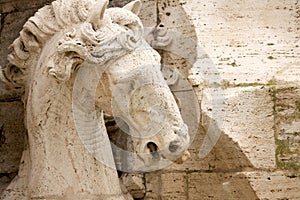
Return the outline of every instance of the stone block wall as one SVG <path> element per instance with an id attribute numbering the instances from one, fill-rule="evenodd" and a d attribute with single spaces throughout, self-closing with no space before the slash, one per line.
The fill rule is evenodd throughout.
<path id="1" fill-rule="evenodd" d="M 197 58 L 192 62 L 170 52 L 160 50 L 163 64 L 175 66 L 183 73 L 187 72 L 201 103 L 201 122 L 196 135 L 190 147 L 191 159 L 181 165 L 175 164 L 157 172 L 141 174 L 141 181 L 146 192 L 144 199 L 185 199 L 189 200 L 208 199 L 300 199 L 300 46 L 300 4 L 298 0 L 237 1 L 221 0 L 217 1 L 191 0 L 143 0 L 144 5 L 141 14 L 145 26 L 153 26 L 163 24 L 167 29 L 179 32 L 194 41 L 198 46 L 190 46 L 192 57 L 194 52 Z M 26 137 L 20 91 L 9 89 L 0 82 L 0 192 L 16 175 Z M 7 48 L 17 36 L 23 24 L 38 9 L 52 0 L 0 0 L 1 23 L 0 30 L 0 65 L 6 65 Z M 199 156 L 199 150 L 213 119 L 217 121 L 214 128 L 222 134 L 211 152 L 203 160 Z M 110 5 L 121 6 L 130 1 L 118 1 L 112 0 Z M 189 72 L 182 70 L 182 66 L 192 69 Z"/>
<path id="2" fill-rule="evenodd" d="M 201 125 L 195 138 L 190 148 L 191 159 L 181 165 L 175 164 L 164 170 L 154 173 L 146 174 L 146 186 L 147 190 L 146 199 L 300 199 L 299 122 L 300 48 L 300 23 L 300 6 L 298 0 L 282 1 L 222 1 L 177 1 L 186 13 L 182 18 L 187 17 L 192 23 L 172 23 L 172 19 L 179 19 L 173 16 L 180 12 L 176 11 L 173 1 L 157 1 L 161 22 L 171 22 L 167 27 L 185 33 L 194 33 L 189 28 L 191 24 L 195 31 L 198 45 L 198 55 L 197 60 L 190 71 L 190 78 L 201 101 Z M 213 118 L 218 121 L 216 129 L 221 130 L 221 135 L 213 150 L 203 159 L 199 159 L 199 150 Z M 170 63 L 165 56 L 165 62 Z"/>

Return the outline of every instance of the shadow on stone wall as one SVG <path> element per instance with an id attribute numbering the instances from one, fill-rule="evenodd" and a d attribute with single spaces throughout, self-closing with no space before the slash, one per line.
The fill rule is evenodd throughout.
<path id="1" fill-rule="evenodd" d="M 22 154 L 24 146 L 25 130 L 24 124 L 23 120 L 24 120 L 23 104 L 20 102 L 0 102 L 0 127 L 2 127 L 0 135 L 1 139 L 0 146 L 0 191 L 6 187 L 14 177 L 17 174 Z"/>
<path id="2" fill-rule="evenodd" d="M 182 165 L 175 164 L 166 169 L 159 171 L 145 174 L 146 184 L 146 200 L 167 199 L 186 199 L 188 196 L 188 200 L 208 199 L 258 199 L 256 193 L 252 187 L 248 178 L 242 171 L 253 170 L 253 166 L 237 143 L 232 140 L 228 135 L 222 133 L 220 138 L 216 145 L 205 159 L 200 159 L 198 155 L 201 144 L 206 133 L 206 129 L 201 126 L 189 150 L 191 154 L 191 158 Z"/>

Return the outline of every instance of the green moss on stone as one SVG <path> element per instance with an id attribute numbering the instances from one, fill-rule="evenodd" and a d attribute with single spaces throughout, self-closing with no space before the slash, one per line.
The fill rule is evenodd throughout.
<path id="1" fill-rule="evenodd" d="M 268 56 L 268 59 L 272 60 L 275 59 L 273 56 Z"/>
<path id="2" fill-rule="evenodd" d="M 277 82 L 276 79 L 272 79 L 268 81 L 266 85 L 269 86 L 276 86 Z"/>
<path id="3" fill-rule="evenodd" d="M 234 87 L 252 87 L 263 86 L 264 84 L 256 82 L 252 83 L 243 83 L 235 84 Z"/>
<path id="4" fill-rule="evenodd" d="M 286 140 L 280 140 L 276 139 L 276 146 L 277 144 L 276 151 L 276 164 L 278 168 L 293 171 L 299 173 L 300 171 L 300 164 L 297 158 L 291 156 L 297 154 L 299 155 L 299 150 L 297 149 L 293 151 L 290 149 L 290 145 L 288 141 Z"/>

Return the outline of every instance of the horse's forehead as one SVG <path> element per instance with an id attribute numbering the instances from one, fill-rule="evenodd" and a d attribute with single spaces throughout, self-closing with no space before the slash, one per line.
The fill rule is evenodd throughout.
<path id="1" fill-rule="evenodd" d="M 123 56 L 111 65 L 110 68 L 112 69 L 120 67 L 125 70 L 127 69 L 130 70 L 132 69 L 130 68 L 143 69 L 143 66 L 158 65 L 160 65 L 160 62 L 161 58 L 157 51 L 147 46 L 143 46 L 131 52 L 130 52 L 124 56 Z"/>

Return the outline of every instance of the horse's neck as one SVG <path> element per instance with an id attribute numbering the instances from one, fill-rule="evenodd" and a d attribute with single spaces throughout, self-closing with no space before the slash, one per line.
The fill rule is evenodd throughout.
<path id="1" fill-rule="evenodd" d="M 67 86 L 59 84 L 53 77 L 52 79 L 42 74 L 33 78 L 27 99 L 26 112 L 26 121 L 31 152 L 37 153 L 33 156 L 46 161 L 47 159 L 48 153 L 51 154 L 51 152 L 44 153 L 35 149 L 42 149 L 40 148 L 51 149 L 58 147 L 65 146 L 65 141 L 72 139 L 70 137 L 75 130 L 72 120 L 71 105 L 71 94 Z M 36 159 L 31 159 L 35 162 Z M 36 166 L 35 163 L 32 166 Z"/>
<path id="2" fill-rule="evenodd" d="M 91 154 L 86 150 L 81 141 L 76 130 L 72 110 L 72 105 L 73 79 L 65 82 L 60 82 L 47 74 L 46 67 L 38 66 L 29 88 L 26 111 L 27 115 L 27 125 L 30 148 L 30 153 L 32 165 L 31 172 L 35 173 L 30 177 L 29 186 L 35 194 L 35 185 L 37 185 L 46 191 L 44 195 L 53 195 L 47 189 L 49 182 L 53 182 L 57 185 L 64 186 L 56 189 L 58 193 L 65 191 L 70 186 L 75 193 L 80 193 L 88 188 L 95 191 L 99 194 L 116 195 L 121 195 L 120 188 L 116 187 L 112 188 L 111 185 L 119 185 L 116 171 L 105 166 L 100 162 L 96 162 Z M 111 184 L 101 184 L 105 182 L 111 182 Z M 64 179 L 58 178 L 63 176 Z"/>
<path id="3" fill-rule="evenodd" d="M 31 86 L 28 93 L 26 110 L 28 115 L 32 115 L 33 119 L 41 122 L 38 122 L 46 126 L 51 126 L 52 120 L 56 119 L 56 124 L 59 125 L 66 124 L 69 119 L 68 118 L 71 112 L 71 89 L 65 84 L 61 84 L 56 81 L 53 77 L 43 76 L 45 75 L 41 75 L 35 77 L 32 81 Z"/>

